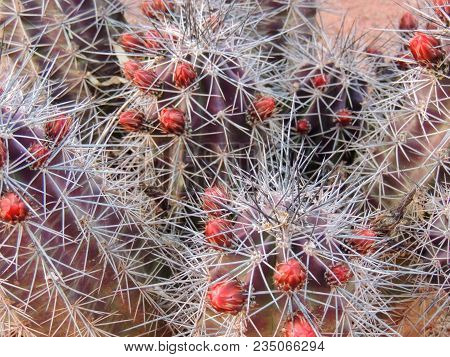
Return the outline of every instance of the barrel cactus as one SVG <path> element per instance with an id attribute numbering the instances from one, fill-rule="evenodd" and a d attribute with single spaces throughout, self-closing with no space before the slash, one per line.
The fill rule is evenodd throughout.
<path id="1" fill-rule="evenodd" d="M 392 274 L 392 280 L 397 273 L 387 271 L 380 258 L 391 250 L 385 236 L 370 231 L 370 222 L 376 212 L 359 214 L 365 199 L 357 175 L 347 181 L 335 175 L 328 176 L 328 185 L 319 179 L 315 181 L 302 174 L 308 159 L 306 155 L 290 167 L 290 153 L 280 153 L 276 160 L 260 161 L 260 171 L 251 175 L 239 170 L 235 179 L 227 186 L 211 186 L 202 195 L 202 204 L 198 206 L 192 222 L 180 228 L 183 239 L 192 246 L 193 262 L 188 269 L 186 287 L 191 293 L 181 296 L 174 293 L 174 300 L 185 298 L 180 304 L 193 307 L 184 312 L 191 321 L 191 329 L 186 333 L 203 336 L 275 336 L 298 337 L 325 336 L 347 336 L 395 334 L 395 330 L 372 311 L 389 309 L 384 302 L 385 295 L 382 291 L 383 279 Z M 204 228 L 196 228 L 196 216 L 202 217 Z M 193 310 L 197 311 L 193 318 Z"/>
<path id="2" fill-rule="evenodd" d="M 449 40 L 445 20 L 436 14 L 440 8 L 437 4 L 434 12 L 425 1 L 422 8 L 416 10 L 417 18 L 423 18 L 419 28 L 409 38 L 406 43 L 410 56 L 408 63 L 409 70 L 399 70 L 388 96 L 384 94 L 379 98 L 375 115 L 383 118 L 379 147 L 372 149 L 371 160 L 376 179 L 373 183 L 372 197 L 386 206 L 395 206 L 409 193 L 418 187 L 426 191 L 433 188 L 435 182 L 448 182 L 448 172 L 450 143 L 448 118 L 450 114 Z M 433 24 L 434 29 L 427 29 L 427 24 Z"/>
<path id="3" fill-rule="evenodd" d="M 122 63 L 124 76 L 130 82 L 121 95 L 126 103 L 113 119 L 116 127 L 125 134 L 112 152 L 115 158 L 111 163 L 128 177 L 119 179 L 127 182 L 131 189 L 141 189 L 157 200 L 166 203 L 166 207 L 185 209 L 203 189 L 215 183 L 219 184 L 228 181 L 235 167 L 250 168 L 256 143 L 264 141 L 265 123 L 276 116 L 277 100 L 264 89 L 264 81 L 260 79 L 261 69 L 257 59 L 249 58 L 252 43 L 231 40 L 239 28 L 224 12 L 212 10 L 207 6 L 208 1 L 188 2 L 160 15 L 156 26 L 152 19 L 132 34 L 143 45 L 130 48 L 130 41 L 121 36 L 118 42 L 121 46 L 117 54 Z"/>
<path id="4" fill-rule="evenodd" d="M 108 336 L 151 335 L 164 333 L 162 327 L 155 323 L 157 312 L 157 294 L 144 287 L 153 279 L 160 265 L 156 257 L 157 247 L 139 214 L 127 200 L 112 192 L 95 168 L 96 159 L 89 146 L 80 142 L 80 129 L 83 125 L 78 118 L 84 111 L 77 112 L 62 106 L 54 106 L 46 96 L 51 90 L 45 83 L 37 82 L 22 74 L 17 74 L 17 68 L 1 82 L 0 107 L 0 233 L 2 237 L 0 248 L 0 334 L 4 336 Z"/>
<path id="5" fill-rule="evenodd" d="M 334 39 L 318 31 L 307 45 L 303 45 L 291 40 L 292 44 L 285 52 L 289 65 L 278 77 L 280 87 L 277 91 L 284 93 L 284 99 L 286 104 L 285 117 L 288 122 L 289 134 L 292 138 L 291 150 L 309 150 L 314 153 L 314 161 L 320 166 L 325 161 L 331 159 L 335 164 L 343 161 L 349 163 L 353 160 L 354 152 L 370 123 L 364 115 L 370 99 L 370 93 L 379 86 L 373 64 L 365 52 L 365 43 L 360 39 L 353 38 L 352 33 L 347 36 L 340 35 Z"/>
<path id="6" fill-rule="evenodd" d="M 414 26 L 410 25 L 406 35 L 403 27 L 400 45 L 401 51 L 408 51 L 408 55 L 394 58 L 385 87 L 380 91 L 373 92 L 373 105 L 368 108 L 367 115 L 373 125 L 371 138 L 367 141 L 362 141 L 367 150 L 357 161 L 364 162 L 363 169 L 368 176 L 368 202 L 382 212 L 376 225 L 397 242 L 398 250 L 391 262 L 408 272 L 401 279 L 395 282 L 401 302 L 397 302 L 395 309 L 399 317 L 397 330 L 400 334 L 408 336 L 447 335 L 445 326 L 448 314 L 448 240 L 446 236 L 446 195 L 448 183 L 449 153 L 449 77 L 448 36 L 446 32 L 446 21 L 439 15 L 443 5 L 436 2 L 430 7 L 430 2 L 422 1 L 417 9 L 410 7 L 410 17 L 414 16 Z"/>
<path id="7" fill-rule="evenodd" d="M 93 100 L 94 95 L 98 95 L 111 85 L 119 83 L 113 77 L 119 73 L 119 68 L 113 60 L 112 43 L 110 39 L 114 34 L 114 22 L 122 19 L 122 7 L 119 1 L 93 0 L 70 0 L 62 2 L 55 0 L 36 1 L 28 0 L 4 0 L 0 6 L 0 37 L 2 41 L 2 56 L 6 56 L 19 61 L 32 53 L 32 61 L 26 61 L 30 75 L 43 75 L 56 82 L 53 87 L 53 95 L 59 102 L 72 101 L 80 102 Z M 84 108 L 91 110 L 100 108 Z"/>

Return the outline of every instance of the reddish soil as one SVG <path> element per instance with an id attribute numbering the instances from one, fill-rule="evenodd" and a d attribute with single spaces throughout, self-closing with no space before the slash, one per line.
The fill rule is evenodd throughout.
<path id="1" fill-rule="evenodd" d="M 397 27 L 399 20 L 403 13 L 407 11 L 407 0 L 327 0 L 327 4 L 325 4 L 325 8 L 330 8 L 330 10 L 322 13 L 321 17 L 329 33 L 334 33 L 339 30 L 344 15 L 346 19 L 346 24 L 345 28 L 349 29 L 354 22 L 359 33 L 363 33 L 369 31 L 372 38 L 377 36 L 381 33 L 376 29 L 383 29 Z"/>

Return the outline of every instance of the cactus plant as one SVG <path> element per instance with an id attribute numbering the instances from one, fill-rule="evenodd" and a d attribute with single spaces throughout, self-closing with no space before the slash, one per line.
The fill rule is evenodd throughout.
<path id="1" fill-rule="evenodd" d="M 370 160 L 373 164 L 376 179 L 373 184 L 372 196 L 385 205 L 393 207 L 406 195 L 417 187 L 425 188 L 425 190 L 436 182 L 448 181 L 448 157 L 450 141 L 449 135 L 450 95 L 449 60 L 448 47 L 449 40 L 445 30 L 445 24 L 433 11 L 426 16 L 424 11 L 416 10 L 428 22 L 438 25 L 437 30 L 426 30 L 424 25 L 412 35 L 408 42 L 408 48 L 411 53 L 410 69 L 406 71 L 399 71 L 389 98 L 380 98 L 376 115 L 392 115 L 382 123 L 383 137 L 378 139 L 381 143 L 378 148 L 373 149 Z"/>
<path id="2" fill-rule="evenodd" d="M 431 334 L 446 335 L 445 322 L 448 315 L 448 245 L 442 230 L 446 223 L 441 211 L 432 208 L 439 202 L 445 206 L 445 188 L 448 184 L 449 122 L 449 78 L 448 39 L 444 22 L 424 0 L 417 9 L 410 8 L 411 13 L 418 19 L 417 30 L 401 37 L 400 47 L 410 52 L 409 59 L 401 58 L 409 65 L 399 68 L 394 63 L 389 73 L 386 90 L 374 93 L 374 104 L 367 112 L 371 117 L 374 135 L 364 145 L 368 147 L 367 155 L 362 155 L 360 160 L 365 162 L 365 168 L 370 176 L 368 190 L 369 202 L 382 211 L 375 225 L 398 242 L 399 248 L 395 258 L 389 258 L 394 264 L 409 272 L 394 282 L 399 299 L 395 308 L 399 317 L 397 331 L 403 335 L 413 336 Z"/>
<path id="3" fill-rule="evenodd" d="M 104 88 L 117 83 L 113 76 L 119 74 L 119 68 L 113 60 L 111 37 L 114 32 L 112 24 L 122 19 L 121 6 L 118 1 L 92 0 L 70 0 L 62 2 L 55 0 L 38 1 L 28 0 L 4 0 L 0 7 L 0 37 L 3 50 L 1 56 L 7 56 L 16 61 L 25 58 L 27 54 L 33 54 L 32 59 L 25 62 L 28 66 L 29 74 L 38 76 L 43 74 L 55 82 L 52 95 L 60 102 L 71 101 L 81 102 L 87 100 L 92 101 L 94 96 L 105 90 Z M 90 110 L 99 108 L 85 107 Z"/>
<path id="4" fill-rule="evenodd" d="M 363 51 L 364 42 L 360 39 L 356 39 L 350 34 L 346 36 L 340 34 L 334 39 L 317 30 L 308 45 L 297 43 L 293 40 L 284 54 L 290 64 L 284 72 L 279 76 L 281 91 L 284 95 L 287 108 L 290 108 L 289 118 L 290 134 L 293 141 L 290 145 L 294 151 L 296 146 L 301 150 L 307 149 L 314 151 L 315 161 L 320 166 L 322 162 L 331 159 L 335 162 L 345 161 L 349 163 L 353 160 L 353 148 L 365 134 L 365 130 L 368 126 L 364 114 L 368 104 L 371 91 L 381 85 L 375 80 L 375 73 L 370 59 Z"/>
<path id="5" fill-rule="evenodd" d="M 319 1 L 213 0 L 120 0 L 68 0 L 66 6 L 56 1 L 6 1 L 0 5 L 3 42 L 0 65 L 12 62 L 12 69 L 0 73 L 0 336 L 269 336 L 296 337 L 335 336 L 448 336 L 449 312 L 449 162 L 449 49 L 447 0 L 421 0 L 399 19 L 396 43 L 382 50 L 343 30 L 331 39 L 314 20 Z M 37 82 L 23 72 L 26 67 L 40 73 Z M 104 118 L 104 104 L 115 111 Z M 121 77 L 112 77 L 120 67 Z"/>
<path id="6" fill-rule="evenodd" d="M 146 27 L 141 26 L 135 35 L 148 45 L 145 53 L 127 53 L 125 48 L 120 49 L 119 58 L 126 56 L 122 62 L 124 74 L 130 81 L 130 86 L 125 88 L 121 96 L 127 100 L 118 115 L 119 129 L 128 132 L 117 146 L 124 151 L 115 150 L 117 168 L 129 175 L 126 181 L 132 188 L 146 189 L 158 187 L 159 193 L 153 190 L 153 198 L 159 198 L 167 203 L 170 207 L 181 206 L 195 200 L 195 194 L 215 183 L 225 183 L 236 165 L 250 168 L 255 142 L 264 141 L 264 124 L 276 115 L 276 100 L 264 90 L 258 62 L 247 62 L 252 43 L 229 41 L 228 36 L 232 36 L 239 27 L 226 17 L 227 13 L 209 10 L 208 0 L 177 6 L 172 13 L 161 14 L 157 26 L 152 23 Z M 218 21 L 211 23 L 212 17 Z"/>
<path id="7" fill-rule="evenodd" d="M 51 90 L 45 83 L 29 84 L 29 78 L 14 71 L 0 84 L 4 91 L 0 96 L 0 193 L 0 233 L 2 237 L 0 248 L 0 307 L 1 312 L 0 332 L 1 336 L 83 336 L 150 335 L 163 332 L 153 318 L 157 313 L 157 295 L 144 288 L 154 277 L 160 265 L 156 256 L 156 245 L 139 215 L 127 201 L 108 191 L 108 185 L 95 170 L 95 155 L 90 154 L 89 147 L 79 142 L 81 122 L 76 117 L 82 114 L 66 108 L 54 106 L 46 96 Z"/>
<path id="8" fill-rule="evenodd" d="M 258 173 L 248 174 L 243 170 L 236 172 L 236 178 L 227 186 L 225 199 L 223 188 L 212 187 L 202 195 L 203 203 L 192 216 L 192 222 L 180 228 L 184 238 L 194 249 L 188 275 L 189 293 L 182 296 L 189 299 L 178 303 L 190 306 L 198 304 L 197 319 L 193 319 L 190 334 L 205 336 L 312 336 L 346 336 L 395 334 L 394 330 L 379 316 L 374 315 L 370 311 L 389 309 L 383 301 L 384 296 L 381 290 L 381 277 L 392 274 L 383 265 L 382 256 L 391 250 L 382 234 L 368 236 L 363 234 L 375 212 L 363 215 L 358 213 L 364 201 L 362 185 L 357 176 L 341 181 L 340 175 L 330 175 L 326 185 L 317 174 L 317 182 L 303 175 L 301 167 L 306 167 L 308 157 L 298 158 L 296 165 L 290 166 L 290 152 L 276 154 L 272 150 L 271 155 L 260 160 Z M 196 216 L 203 216 L 204 229 L 198 227 Z M 361 250 L 363 240 L 371 249 Z M 194 307 L 185 312 L 191 319 Z M 173 300 L 181 298 L 175 292 Z"/>

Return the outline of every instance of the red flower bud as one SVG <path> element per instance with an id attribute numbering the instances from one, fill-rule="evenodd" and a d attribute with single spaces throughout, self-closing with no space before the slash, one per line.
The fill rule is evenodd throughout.
<path id="1" fill-rule="evenodd" d="M 405 12 L 407 13 L 404 13 L 400 20 L 399 25 L 399 29 L 402 30 L 406 31 L 411 30 L 409 31 L 415 30 L 419 27 L 419 23 L 417 19 L 414 15 L 409 12 Z"/>
<path id="2" fill-rule="evenodd" d="M 145 43 L 137 34 L 133 34 L 129 33 L 127 34 L 122 34 L 119 40 L 119 42 L 124 49 L 128 52 L 140 52 L 144 49 Z"/>
<path id="3" fill-rule="evenodd" d="M 325 274 L 325 278 L 329 286 L 333 287 L 345 284 L 346 283 L 350 280 L 353 275 L 348 265 L 347 265 L 343 263 L 338 263 L 338 264 L 331 266 L 327 272 Z"/>
<path id="4" fill-rule="evenodd" d="M 445 55 L 444 51 L 440 48 L 441 44 L 440 40 L 433 36 L 419 32 L 410 40 L 409 45 L 410 50 L 415 59 L 419 64 L 423 66 L 429 67 L 433 64 L 436 64 L 443 59 Z"/>
<path id="5" fill-rule="evenodd" d="M 241 311 L 244 305 L 245 301 L 244 291 L 240 283 L 236 280 L 232 280 L 230 281 L 223 281 L 216 283 L 210 287 L 207 294 L 207 298 L 210 304 L 217 312 L 222 313 L 227 313 L 235 315 Z"/>
<path id="6" fill-rule="evenodd" d="M 61 142 L 67 135 L 71 127 L 73 121 L 71 117 L 67 115 L 63 114 L 53 120 L 46 123 L 44 127 L 47 138 L 54 141 L 57 143 Z"/>
<path id="7" fill-rule="evenodd" d="M 143 114 L 135 110 L 131 109 L 121 113 L 119 117 L 119 124 L 127 131 L 132 132 L 136 132 L 142 129 L 143 124 L 145 120 L 145 118 Z"/>
<path id="8" fill-rule="evenodd" d="M 145 41 L 145 45 L 147 49 L 152 50 L 160 50 L 162 47 L 162 45 L 164 38 L 158 30 L 151 30 L 147 31 L 144 37 Z"/>
<path id="9" fill-rule="evenodd" d="M 216 218 L 208 221 L 205 227 L 205 236 L 207 241 L 211 244 L 217 246 L 217 248 L 222 247 L 229 247 L 232 245 L 232 241 L 231 222 L 220 218 Z"/>
<path id="10" fill-rule="evenodd" d="M 168 132 L 166 133 L 180 135 L 184 132 L 185 128 L 185 118 L 184 114 L 181 110 L 174 108 L 163 108 L 160 113 L 159 120 L 163 131 Z"/>
<path id="11" fill-rule="evenodd" d="M 328 84 L 328 78 L 327 76 L 323 74 L 321 74 L 314 76 L 311 80 L 311 82 L 314 87 L 315 88 L 320 89 L 324 87 Z"/>
<path id="12" fill-rule="evenodd" d="M 373 248 L 375 243 L 375 240 L 370 238 L 374 238 L 378 235 L 371 229 L 362 229 L 357 231 L 356 230 L 355 235 L 363 237 L 368 237 L 367 239 L 365 238 L 353 238 L 349 240 L 349 244 L 359 253 L 363 255 L 365 255 L 370 252 Z"/>
<path id="13" fill-rule="evenodd" d="M 161 13 L 168 13 L 168 12 L 173 10 L 174 9 L 174 5 L 173 0 L 144 0 L 141 4 L 141 9 L 146 16 L 151 17 L 156 17 L 158 12 Z"/>
<path id="14" fill-rule="evenodd" d="M 282 330 L 283 337 L 315 337 L 317 336 L 313 328 L 303 314 L 298 311 L 295 315 L 287 320 Z"/>
<path id="15" fill-rule="evenodd" d="M 252 104 L 249 110 L 249 116 L 251 121 L 257 121 L 255 120 L 263 121 L 269 118 L 274 114 L 276 107 L 276 102 L 274 98 L 269 96 L 258 96 Z"/>
<path id="16" fill-rule="evenodd" d="M 139 69 L 134 72 L 133 83 L 142 91 L 152 95 L 158 96 L 161 94 L 160 90 L 161 84 L 158 80 L 156 72 L 152 70 Z"/>
<path id="17" fill-rule="evenodd" d="M 296 127 L 298 133 L 302 135 L 305 135 L 309 133 L 311 129 L 311 125 L 308 119 L 302 119 L 298 120 Z"/>
<path id="18" fill-rule="evenodd" d="M 50 149 L 47 147 L 38 142 L 36 142 L 32 144 L 28 150 L 31 155 L 30 161 L 32 162 L 31 168 L 36 169 L 37 169 L 41 167 L 47 160 L 50 154 Z"/>
<path id="19" fill-rule="evenodd" d="M 197 76 L 197 75 L 194 68 L 191 63 L 185 62 L 178 62 L 176 65 L 173 75 L 173 80 L 175 84 L 176 87 L 181 88 L 185 88 L 191 85 L 195 80 Z"/>
<path id="20" fill-rule="evenodd" d="M 2 168 L 5 164 L 7 160 L 7 155 L 8 155 L 6 146 L 3 140 L 3 139 L 0 138 L 0 168 Z"/>
<path id="21" fill-rule="evenodd" d="M 128 60 L 130 61 L 125 62 L 123 66 L 123 71 L 126 79 L 127 78 L 129 80 L 133 80 L 134 76 L 136 71 L 142 69 L 142 65 L 139 63 L 133 60 Z"/>
<path id="22" fill-rule="evenodd" d="M 335 119 L 338 124 L 342 126 L 347 126 L 351 124 L 352 122 L 352 113 L 350 110 L 346 109 L 340 109 L 336 114 L 336 119 Z"/>
<path id="23" fill-rule="evenodd" d="M 4 221 L 10 223 L 24 221 L 28 213 L 28 209 L 26 205 L 15 193 L 10 192 L 3 195 L 0 199 L 0 218 Z"/>
<path id="24" fill-rule="evenodd" d="M 301 288 L 304 284 L 307 279 L 307 275 L 305 269 L 301 265 L 298 260 L 292 258 L 286 262 L 277 264 L 275 273 L 273 278 L 274 282 L 278 289 L 286 291 L 290 291 Z"/>
<path id="25" fill-rule="evenodd" d="M 218 216 L 224 213 L 223 207 L 227 205 L 229 198 L 228 194 L 225 189 L 218 186 L 213 186 L 205 189 L 203 197 L 203 210 L 207 212 L 209 215 Z"/>

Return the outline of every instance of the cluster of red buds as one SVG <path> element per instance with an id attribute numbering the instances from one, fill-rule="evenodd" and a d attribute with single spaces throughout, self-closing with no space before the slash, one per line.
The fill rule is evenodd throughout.
<path id="1" fill-rule="evenodd" d="M 123 68 L 124 76 L 143 92 L 158 97 L 162 94 L 161 90 L 162 84 L 156 72 L 151 69 L 145 69 L 138 61 L 130 60 L 124 63 Z M 160 125 L 162 131 L 169 134 L 180 135 L 185 132 L 186 124 L 186 119 L 185 114 L 182 110 L 175 107 L 165 107 L 159 112 L 158 117 Z M 173 82 L 176 87 L 184 89 L 192 84 L 197 77 L 195 69 L 190 63 L 183 61 L 177 63 L 173 72 Z M 120 115 L 119 120 L 119 124 L 126 130 L 132 132 L 141 131 L 145 122 L 145 115 L 135 110 L 128 110 Z"/>
<path id="2" fill-rule="evenodd" d="M 60 144 L 67 136 L 72 126 L 72 118 L 66 114 L 61 114 L 54 119 L 49 121 L 44 124 L 44 129 L 47 141 L 44 143 L 37 141 L 33 142 L 28 149 L 31 163 L 30 168 L 36 170 L 44 166 L 50 156 L 54 146 Z M 10 223 L 20 222 L 26 219 L 28 211 L 26 203 L 14 192 L 6 192 L 0 199 L 0 218 L 4 221 Z M 0 138 L 0 169 L 4 166 L 8 159 L 8 149 L 4 141 Z"/>
<path id="3" fill-rule="evenodd" d="M 209 216 L 204 230 L 206 242 L 219 252 L 229 264 L 233 261 L 240 262 L 239 253 L 233 250 L 233 239 L 240 239 L 242 228 L 240 218 L 236 218 L 236 223 L 225 217 L 227 211 L 225 206 L 229 205 L 230 197 L 226 190 L 219 186 L 212 186 L 204 191 L 202 199 L 202 208 Z M 218 313 L 235 315 L 242 310 L 246 300 L 245 295 L 251 288 L 257 305 L 258 303 L 258 293 L 266 292 L 266 287 L 261 287 L 254 281 L 251 285 L 246 278 L 244 286 L 238 278 L 227 279 L 222 267 L 217 273 L 212 273 L 213 279 L 207 293 L 207 299 L 210 306 Z M 265 283 L 273 287 L 287 298 L 294 296 L 307 285 L 309 273 L 314 275 L 315 263 L 311 263 L 313 267 L 307 267 L 301 257 L 295 256 L 279 260 L 274 269 L 263 272 L 258 271 L 258 275 L 263 274 Z M 315 275 L 314 280 L 320 279 L 331 289 L 336 289 L 350 282 L 353 276 L 351 267 L 346 262 L 328 263 L 321 276 Z M 307 337 L 316 336 L 316 330 L 311 323 L 300 310 L 294 310 L 294 314 L 285 320 L 280 330 L 281 336 L 294 337 Z M 375 244 L 376 234 L 369 229 L 363 229 L 355 233 L 356 237 L 347 243 L 352 246 L 354 250 L 363 252 L 367 254 L 372 251 Z M 319 262 L 317 266 L 323 267 L 324 262 Z M 224 251 L 225 249 L 231 252 L 228 256 Z M 246 233 L 246 239 L 251 239 L 251 232 L 249 238 Z M 246 217 L 245 213 L 242 217 Z"/>
<path id="4" fill-rule="evenodd" d="M 229 201 L 229 196 L 227 192 L 222 186 L 215 185 L 206 189 L 203 194 L 203 209 L 209 216 L 205 226 L 205 237 L 208 243 L 212 244 L 212 248 L 220 250 L 225 247 L 228 248 L 232 246 L 232 236 L 231 227 L 232 225 L 230 221 L 221 217 L 226 213 L 224 209 Z"/>
<path id="5" fill-rule="evenodd" d="M 211 245 L 213 249 L 220 250 L 224 248 L 230 248 L 232 245 L 232 222 L 222 217 L 225 213 L 225 208 L 230 199 L 228 192 L 222 186 L 215 185 L 205 189 L 202 199 L 203 202 L 202 207 L 209 217 L 206 223 L 204 232 L 206 241 Z M 219 313 L 226 313 L 234 315 L 240 312 L 244 306 L 246 300 L 245 291 L 241 283 L 236 279 L 232 280 L 224 280 L 212 284 L 208 290 L 207 299 L 211 307 Z"/>
<path id="6" fill-rule="evenodd" d="M 126 51 L 130 53 L 136 53 L 141 54 L 146 52 L 153 53 L 157 53 L 164 48 L 164 43 L 170 38 L 175 41 L 175 38 L 161 31 L 152 29 L 147 31 L 144 33 L 126 33 L 121 35 L 118 42 L 124 49 Z"/>
<path id="7" fill-rule="evenodd" d="M 168 134 L 180 135 L 184 133 L 186 122 L 184 113 L 179 109 L 171 107 L 168 107 L 161 110 L 158 118 L 160 125 L 162 131 Z M 144 114 L 134 109 L 130 109 L 120 113 L 118 123 L 125 131 L 132 132 L 138 132 L 144 130 L 146 123 L 146 119 Z"/>

